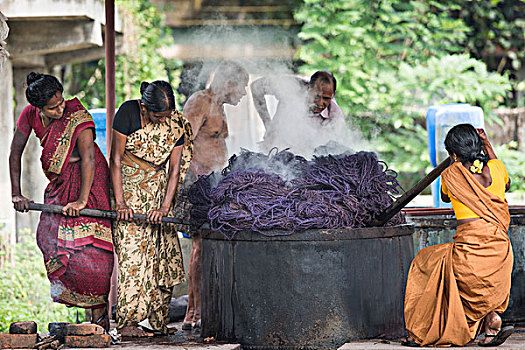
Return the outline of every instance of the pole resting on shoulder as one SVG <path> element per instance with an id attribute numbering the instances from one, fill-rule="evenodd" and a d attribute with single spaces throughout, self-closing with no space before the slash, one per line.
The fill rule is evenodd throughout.
<path id="1" fill-rule="evenodd" d="M 444 161 L 439 164 L 428 174 L 423 178 L 413 187 L 406 192 L 401 196 L 387 208 L 377 216 L 370 226 L 382 226 L 386 223 L 403 208 L 413 199 L 427 187 L 436 179 L 437 179 L 444 170 L 450 165 L 451 161 L 450 157 L 447 157 Z"/>

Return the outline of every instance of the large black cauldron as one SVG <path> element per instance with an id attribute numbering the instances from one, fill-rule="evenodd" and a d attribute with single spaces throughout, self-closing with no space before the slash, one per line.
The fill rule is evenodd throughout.
<path id="1" fill-rule="evenodd" d="M 405 284 L 408 271 L 414 252 L 412 236 L 414 227 L 408 225 L 392 227 L 331 230 L 310 230 L 283 236 L 266 237 L 260 234 L 248 231 L 239 232 L 230 242 L 217 232 L 208 231 L 203 234 L 202 257 L 203 261 L 202 336 L 242 344 L 244 349 L 275 349 L 336 348 L 350 340 L 383 336 L 398 336 L 404 331 L 403 308 Z M 269 234 L 279 234 L 277 230 Z"/>

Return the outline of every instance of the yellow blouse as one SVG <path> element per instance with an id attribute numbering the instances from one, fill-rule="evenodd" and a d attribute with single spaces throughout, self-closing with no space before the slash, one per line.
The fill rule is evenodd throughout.
<path id="1" fill-rule="evenodd" d="M 487 164 L 489 168 L 492 182 L 486 189 L 493 194 L 503 199 L 505 198 L 505 189 L 509 179 L 507 171 L 504 164 L 498 159 L 490 159 Z M 455 215 L 458 220 L 462 219 L 479 218 L 472 210 L 453 196 L 450 195 L 446 186 L 442 183 L 441 191 L 450 198 Z"/>

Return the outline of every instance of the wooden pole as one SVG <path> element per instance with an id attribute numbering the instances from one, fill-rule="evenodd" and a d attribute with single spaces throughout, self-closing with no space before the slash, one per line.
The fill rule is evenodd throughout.
<path id="1" fill-rule="evenodd" d="M 416 184 L 416 185 L 406 192 L 387 208 L 383 212 L 379 214 L 376 218 L 371 224 L 371 226 L 382 226 L 386 223 L 404 207 L 414 198 L 428 186 L 436 179 L 437 179 L 440 175 L 450 164 L 451 159 L 448 157 L 442 162 L 427 175 Z"/>
<path id="2" fill-rule="evenodd" d="M 88 208 L 80 210 L 79 216 L 83 216 L 101 218 L 116 219 L 117 215 L 115 211 L 108 210 L 90 209 Z M 50 205 L 31 202 L 29 204 L 29 210 L 40 211 L 58 214 L 62 214 L 63 206 L 57 205 Z M 190 223 L 182 221 L 182 220 L 170 217 L 163 217 L 161 220 L 162 223 L 179 224 L 186 225 L 190 225 Z M 134 220 L 147 221 L 147 215 L 134 213 L 133 218 Z"/>

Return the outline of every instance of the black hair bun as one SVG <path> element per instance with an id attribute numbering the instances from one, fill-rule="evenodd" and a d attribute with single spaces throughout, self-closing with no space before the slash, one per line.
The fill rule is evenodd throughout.
<path id="1" fill-rule="evenodd" d="M 140 88 L 140 93 L 143 94 L 144 92 L 150 84 L 151 83 L 146 82 L 142 82 Z"/>
<path id="2" fill-rule="evenodd" d="M 482 153 L 472 152 L 469 157 L 469 161 L 472 162 L 475 160 L 478 160 L 486 164 L 486 163 L 489 159 L 488 155 L 486 155 Z"/>
<path id="3" fill-rule="evenodd" d="M 27 76 L 26 81 L 28 86 L 29 85 L 33 83 L 42 78 L 43 78 L 43 74 L 32 72 L 30 72 Z"/>
<path id="4" fill-rule="evenodd" d="M 478 159 L 485 164 L 489 161 L 490 158 L 489 157 L 487 154 L 480 154 Z"/>
<path id="5" fill-rule="evenodd" d="M 473 151 L 469 153 L 468 157 L 468 161 L 472 161 L 471 162 L 477 159 L 479 159 L 479 155 L 481 154 L 477 153 L 479 152 Z"/>

